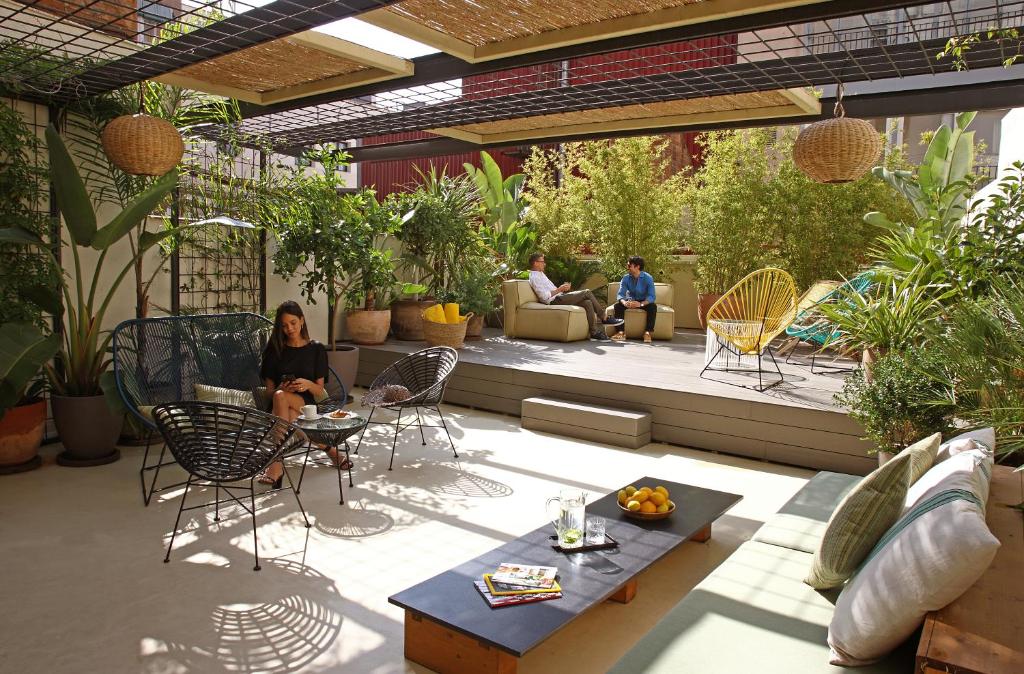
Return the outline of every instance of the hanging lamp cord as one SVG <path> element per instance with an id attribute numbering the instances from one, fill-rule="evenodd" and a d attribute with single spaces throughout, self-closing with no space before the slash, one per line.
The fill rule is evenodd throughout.
<path id="1" fill-rule="evenodd" d="M 837 85 L 837 99 L 834 108 L 834 117 L 839 118 L 845 117 L 845 111 L 842 102 L 844 91 L 844 84 L 840 81 Z"/>
<path id="2" fill-rule="evenodd" d="M 147 81 L 143 80 L 139 82 L 139 114 L 145 114 L 145 104 L 144 100 Z"/>

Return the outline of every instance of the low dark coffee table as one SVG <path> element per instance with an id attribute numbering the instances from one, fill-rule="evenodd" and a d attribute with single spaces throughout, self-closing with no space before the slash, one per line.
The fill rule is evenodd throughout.
<path id="1" fill-rule="evenodd" d="M 615 492 L 587 505 L 586 513 L 607 518 L 607 531 L 621 546 L 607 551 L 562 554 L 550 548 L 553 530 L 550 523 L 476 558 L 390 597 L 389 602 L 405 609 L 405 658 L 441 673 L 470 671 L 514 673 L 520 657 L 586 611 L 608 599 L 628 603 L 636 594 L 636 575 L 687 540 L 702 542 L 710 539 L 712 523 L 740 500 L 740 496 L 644 476 L 630 484 L 654 486 L 660 484 L 668 488 L 677 507 L 671 518 L 655 521 L 639 521 L 626 518 L 618 508 Z M 503 562 L 515 562 L 558 567 L 562 599 L 492 609 L 474 587 L 474 582 Z"/>

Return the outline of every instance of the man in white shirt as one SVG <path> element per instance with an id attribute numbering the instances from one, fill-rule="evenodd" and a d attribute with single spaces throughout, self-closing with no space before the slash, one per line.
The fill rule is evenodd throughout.
<path id="1" fill-rule="evenodd" d="M 545 304 L 562 305 L 573 305 L 582 307 L 586 313 L 590 328 L 590 335 L 592 339 L 604 341 L 609 339 L 602 325 L 602 321 L 598 317 L 604 315 L 605 309 L 590 290 L 571 291 L 571 286 L 568 282 L 556 287 L 545 274 L 546 263 L 544 254 L 537 252 L 532 254 L 529 259 L 529 282 L 539 300 Z M 615 319 L 608 319 L 614 323 L 622 322 Z"/>

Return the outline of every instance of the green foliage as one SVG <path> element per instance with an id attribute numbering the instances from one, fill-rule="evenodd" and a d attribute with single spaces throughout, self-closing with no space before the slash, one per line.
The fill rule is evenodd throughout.
<path id="1" fill-rule="evenodd" d="M 344 297 L 346 307 L 371 309 L 389 304 L 396 281 L 393 252 L 385 247 L 387 237 L 395 234 L 401 226 L 401 219 L 394 211 L 379 204 L 372 189 L 364 189 L 354 194 L 339 195 L 343 182 L 339 168 L 349 160 L 347 154 L 329 150 L 319 150 L 308 153 L 309 160 L 322 164 L 323 173 L 298 171 L 290 176 L 283 192 L 290 196 L 286 205 L 276 213 L 275 231 L 279 241 L 278 249 L 273 258 L 276 272 L 287 279 L 299 274 L 302 294 L 313 304 L 317 292 L 325 293 L 331 306 L 337 305 Z"/>
<path id="2" fill-rule="evenodd" d="M 483 250 L 480 239 L 475 230 L 480 207 L 480 197 L 472 179 L 465 175 L 453 177 L 431 165 L 426 173 L 416 168 L 419 182 L 410 192 L 392 194 L 386 203 L 388 210 L 405 220 L 396 235 L 404 247 L 404 267 L 413 269 L 417 282 L 427 285 L 429 293 L 436 295 L 453 288 L 459 267 L 467 258 L 481 255 Z"/>
<path id="3" fill-rule="evenodd" d="M 503 231 L 499 231 L 495 228 L 487 227 L 481 227 L 479 234 L 484 247 L 491 252 L 495 259 L 499 261 L 502 267 L 502 273 L 505 278 L 512 278 L 519 277 L 528 272 L 528 264 L 529 256 L 537 250 L 537 232 L 533 225 L 526 223 L 515 223 Z"/>
<path id="4" fill-rule="evenodd" d="M 887 276 L 930 286 L 945 305 L 950 306 L 964 299 L 983 296 L 993 281 L 1002 275 L 1024 269 L 1024 192 L 1022 188 L 1024 165 L 1014 165 L 996 187 L 996 192 L 983 203 L 970 203 L 975 183 L 972 174 L 974 155 L 973 133 L 966 130 L 976 113 L 958 114 L 954 130 L 943 126 L 932 135 L 922 164 L 914 171 L 891 172 L 876 168 L 876 174 L 882 177 L 914 207 L 910 218 L 892 218 L 877 212 L 866 215 L 865 220 L 886 230 L 871 250 L 877 268 Z"/>
<path id="5" fill-rule="evenodd" d="M 987 31 L 949 38 L 943 50 L 937 54 L 937 59 L 951 57 L 952 66 L 956 71 L 967 70 L 967 53 L 976 45 L 984 40 L 991 41 L 996 41 L 1007 55 L 1003 58 L 1003 66 L 1008 67 L 1016 63 L 1023 57 L 1019 30 L 1015 28 L 991 28 Z"/>
<path id="6" fill-rule="evenodd" d="M 568 257 L 559 257 L 545 256 L 546 262 L 546 273 L 556 286 L 568 282 L 574 290 L 582 288 L 587 280 L 601 271 L 599 262 L 593 261 L 582 261 L 576 258 Z"/>
<path id="7" fill-rule="evenodd" d="M 114 279 L 102 292 L 100 285 L 108 250 L 138 225 L 138 220 L 153 209 L 176 186 L 177 172 L 173 171 L 158 179 L 102 227 L 98 227 L 94 208 L 81 177 L 59 133 L 51 125 L 46 131 L 50 172 L 57 200 L 65 219 L 71 243 L 73 282 L 62 279 L 60 285 L 67 313 L 62 346 L 58 356 L 62 372 L 47 364 L 48 378 L 53 389 L 63 395 L 94 395 L 100 393 L 100 380 L 110 363 L 108 354 L 111 334 L 102 332 L 103 318 L 118 287 L 143 253 L 173 231 L 140 237 L 138 249 L 125 266 L 115 273 Z M 30 231 L 16 227 L 0 229 L 0 241 L 18 243 L 44 253 L 57 265 L 46 242 Z M 100 253 L 91 270 L 82 262 L 80 249 L 91 247 Z M 56 304 L 56 297 L 44 300 L 50 304 Z M 91 279 L 85 275 L 91 271 Z"/>
<path id="8" fill-rule="evenodd" d="M 835 397 L 837 403 L 848 408 L 851 416 L 861 424 L 865 431 L 865 438 L 875 444 L 876 451 L 898 452 L 907 446 L 931 434 L 947 429 L 947 410 L 933 402 L 942 390 L 921 373 L 938 365 L 937 358 L 932 352 L 916 349 L 911 349 L 900 353 L 890 353 L 878 360 L 872 368 L 870 382 L 865 375 L 865 370 L 859 369 L 845 380 L 843 388 Z"/>
<path id="9" fill-rule="evenodd" d="M 947 320 L 936 327 L 929 342 L 929 350 L 933 357 L 923 370 L 933 384 L 941 387 L 941 394 L 934 397 L 950 415 L 974 427 L 994 426 L 997 433 L 997 452 L 1004 457 L 1014 452 L 1018 463 L 1024 451 L 1024 276 L 1018 273 L 995 281 L 990 296 L 967 300 L 954 307 Z"/>
<path id="10" fill-rule="evenodd" d="M 587 182 L 581 175 L 580 168 L 585 148 L 584 143 L 568 143 L 557 149 L 535 148 L 523 164 L 525 177 L 525 196 L 528 206 L 524 216 L 524 222 L 532 227 L 544 251 L 551 256 L 573 256 L 579 254 L 584 247 L 593 247 L 594 238 L 586 206 L 588 194 Z"/>
<path id="11" fill-rule="evenodd" d="M 470 176 L 476 186 L 481 199 L 481 214 L 485 226 L 501 232 L 519 222 L 527 203 L 523 197 L 523 187 L 525 176 L 521 174 L 513 174 L 502 180 L 500 168 L 486 151 L 480 153 L 482 168 L 478 169 L 470 163 L 463 163 L 466 174 Z"/>
<path id="12" fill-rule="evenodd" d="M 861 294 L 849 288 L 833 302 L 820 305 L 821 314 L 831 323 L 841 336 L 831 342 L 828 346 L 854 351 L 869 350 L 882 354 L 905 351 L 924 342 L 928 331 L 941 317 L 942 306 L 931 287 L 917 283 L 912 279 L 885 279 L 868 292 Z"/>
<path id="13" fill-rule="evenodd" d="M 46 335 L 34 325 L 22 323 L 0 323 L 0 420 L 7 411 L 24 400 L 33 398 L 39 393 L 39 386 L 33 386 L 33 382 L 40 383 L 37 377 L 47 363 L 54 357 L 60 346 L 60 336 L 55 334 Z"/>
<path id="14" fill-rule="evenodd" d="M 680 193 L 682 176 L 669 174 L 665 140 L 654 137 L 635 137 L 606 142 L 568 143 L 559 150 L 536 150 L 523 166 L 527 177 L 527 199 L 529 203 L 526 220 L 537 228 L 541 249 L 550 256 L 574 257 L 583 252 L 594 252 L 600 257 L 602 272 L 611 277 L 619 277 L 625 272 L 626 260 L 630 255 L 641 255 L 645 260 L 647 270 L 658 278 L 670 271 L 672 254 L 679 244 L 682 207 Z"/>
<path id="15" fill-rule="evenodd" d="M 749 272 L 771 265 L 786 269 L 803 289 L 818 280 L 852 276 L 866 260 L 864 252 L 879 231 L 861 221 L 863 214 L 873 210 L 885 210 L 905 216 L 911 209 L 878 178 L 871 175 L 843 185 L 826 185 L 812 181 L 796 168 L 792 158 L 796 128 L 716 132 L 703 135 L 704 165 L 687 180 L 683 193 L 689 225 L 684 241 L 699 255 L 695 271 L 698 292 L 723 293 Z M 897 170 L 905 165 L 901 148 L 889 148 L 885 166 Z"/>
<path id="16" fill-rule="evenodd" d="M 683 175 L 669 175 L 668 141 L 662 138 L 646 136 L 620 139 L 607 143 L 588 143 L 579 168 L 587 179 L 588 193 L 587 208 L 603 273 L 609 278 L 620 277 L 625 273 L 627 257 L 640 254 L 645 260 L 645 269 L 659 281 L 671 271 L 672 255 L 679 243 L 682 212 L 681 190 Z"/>
<path id="17" fill-rule="evenodd" d="M 49 223 L 47 197 L 47 174 L 45 162 L 38 160 L 40 144 L 17 110 L 0 103 L 0 161 L 0 226 L 17 227 L 39 237 L 44 237 Z M 41 329 L 45 327 L 43 313 L 37 304 L 29 300 L 29 296 L 40 287 L 55 287 L 57 278 L 56 270 L 45 255 L 26 249 L 20 245 L 0 244 L 0 325 L 11 323 L 28 323 Z"/>
<path id="18" fill-rule="evenodd" d="M 471 312 L 478 316 L 484 316 L 493 309 L 500 289 L 502 267 L 484 258 L 476 258 L 459 269 L 455 280 L 454 287 L 438 296 L 439 303 L 454 302 L 459 303 L 462 313 Z"/>

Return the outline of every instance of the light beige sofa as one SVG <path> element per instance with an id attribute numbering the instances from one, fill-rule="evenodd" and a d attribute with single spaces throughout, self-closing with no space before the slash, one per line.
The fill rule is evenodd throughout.
<path id="1" fill-rule="evenodd" d="M 581 307 L 548 305 L 539 301 L 528 281 L 515 279 L 503 282 L 502 288 L 504 311 L 504 332 L 507 337 L 545 340 L 566 342 L 589 339 L 589 326 L 585 310 Z"/>
<path id="2" fill-rule="evenodd" d="M 657 314 L 652 338 L 662 340 L 671 340 L 674 334 L 675 314 L 673 307 L 674 297 L 672 284 L 655 283 L 655 299 L 657 306 Z M 640 338 L 644 331 L 646 315 L 645 311 L 641 309 L 626 309 L 625 314 L 625 330 L 627 338 Z M 617 282 L 608 284 L 608 306 L 606 310 L 606 317 L 614 316 L 614 306 L 620 284 Z"/>

